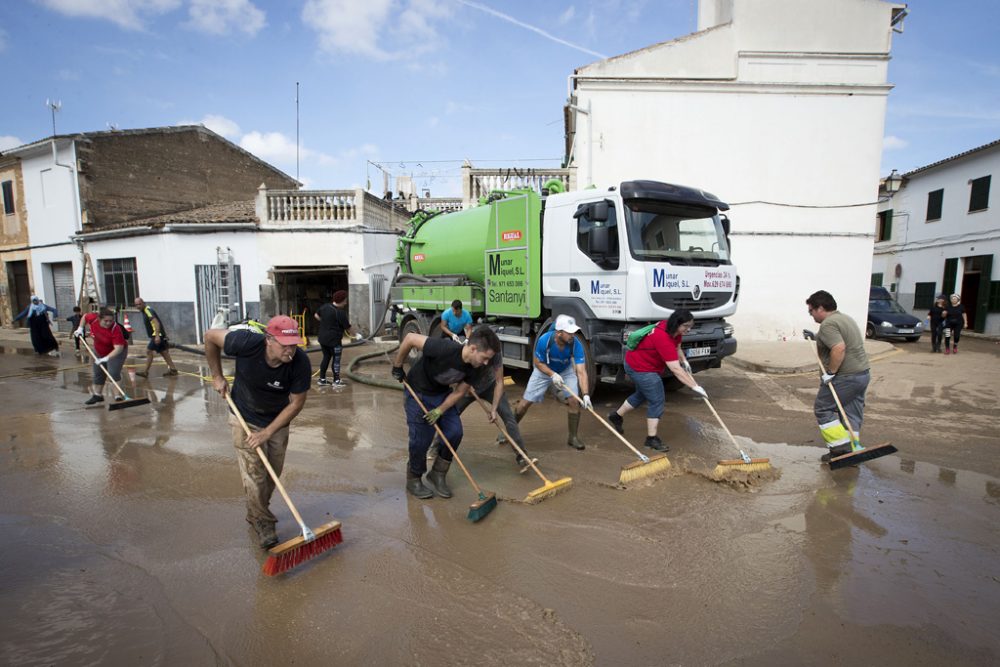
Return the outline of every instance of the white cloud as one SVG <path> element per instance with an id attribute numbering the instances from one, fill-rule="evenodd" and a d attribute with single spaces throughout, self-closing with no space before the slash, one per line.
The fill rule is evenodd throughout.
<path id="1" fill-rule="evenodd" d="M 319 33 L 319 46 L 322 51 L 330 54 L 345 53 L 369 56 L 382 60 L 388 59 L 389 55 L 380 48 L 377 43 L 380 32 L 386 23 L 393 0 L 369 0 L 365 2 L 357 2 L 353 0 L 307 0 L 302 11 L 302 19 L 305 25 Z"/>
<path id="2" fill-rule="evenodd" d="M 220 35 L 228 34 L 232 30 L 238 30 L 250 36 L 254 36 L 266 25 L 265 14 L 249 0 L 191 0 L 189 11 L 190 20 L 186 25 L 191 28 L 206 33 Z"/>
<path id="3" fill-rule="evenodd" d="M 8 150 L 25 144 L 25 143 L 15 136 L 7 135 L 0 135 L 0 151 Z"/>
<path id="4" fill-rule="evenodd" d="M 243 136 L 239 142 L 240 146 L 263 160 L 286 165 L 294 165 L 296 158 L 296 145 L 294 140 L 279 132 L 267 132 L 251 131 Z M 323 166 L 330 166 L 338 163 L 339 159 L 322 152 L 299 146 L 298 153 L 300 162 L 305 161 L 314 162 Z M 354 157 L 354 155 L 345 156 L 341 157 Z"/>
<path id="5" fill-rule="evenodd" d="M 573 19 L 575 15 L 575 6 L 571 5 L 558 17 L 557 22 L 560 25 L 565 25 Z"/>
<path id="6" fill-rule="evenodd" d="M 893 135 L 886 135 L 883 140 L 883 150 L 887 151 L 892 150 L 902 149 L 907 147 L 910 144 L 905 140 Z"/>
<path id="7" fill-rule="evenodd" d="M 200 124 L 226 138 L 234 141 L 239 139 L 241 132 L 238 124 L 230 119 L 220 115 L 208 114 L 201 119 Z"/>
<path id="8" fill-rule="evenodd" d="M 41 0 L 42 4 L 50 9 L 66 16 L 108 20 L 122 28 L 130 30 L 142 30 L 146 17 L 164 14 L 180 6 L 182 0 Z"/>

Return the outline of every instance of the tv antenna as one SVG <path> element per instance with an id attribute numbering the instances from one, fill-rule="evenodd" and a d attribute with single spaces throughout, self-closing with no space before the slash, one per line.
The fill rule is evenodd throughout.
<path id="1" fill-rule="evenodd" d="M 47 99 L 45 103 L 47 107 L 51 110 L 52 119 L 53 137 L 56 136 L 56 120 L 55 122 L 56 113 L 61 110 L 61 101 L 55 101 Z"/>

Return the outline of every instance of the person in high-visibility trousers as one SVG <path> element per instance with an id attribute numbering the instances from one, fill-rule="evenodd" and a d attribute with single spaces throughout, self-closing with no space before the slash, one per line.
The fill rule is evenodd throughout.
<path id="1" fill-rule="evenodd" d="M 849 421 L 850 426 L 859 439 L 863 417 L 866 393 L 870 380 L 870 363 L 864 348 L 864 337 L 853 318 L 837 310 L 837 303 L 830 293 L 822 290 L 814 293 L 806 300 L 809 314 L 820 326 L 816 334 L 817 349 L 826 371 L 821 377 L 821 384 L 814 403 L 814 413 L 824 440 L 829 450 L 823 457 L 823 461 L 852 452 L 851 434 L 843 422 L 830 386 L 834 387 Z"/>

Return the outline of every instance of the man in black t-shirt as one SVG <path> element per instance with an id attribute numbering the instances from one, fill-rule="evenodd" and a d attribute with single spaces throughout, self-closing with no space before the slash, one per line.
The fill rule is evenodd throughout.
<path id="1" fill-rule="evenodd" d="M 446 446 L 442 446 L 427 477 L 429 488 L 423 484 L 422 478 L 427 469 L 427 451 L 435 433 L 434 424 L 438 426 L 455 450 L 460 445 L 463 434 L 462 423 L 454 405 L 466 392 L 469 386 L 466 381 L 476 369 L 487 365 L 500 350 L 500 341 L 491 329 L 482 325 L 473 332 L 466 345 L 442 338 L 429 338 L 425 335 L 410 333 L 403 340 L 397 352 L 391 374 L 400 382 L 407 381 L 427 409 L 426 414 L 407 391 L 404 406 L 409 432 L 409 456 L 406 487 L 411 494 L 422 499 L 430 498 L 435 494 L 448 499 L 452 494 L 445 481 L 453 456 Z M 422 351 L 422 355 L 412 367 L 408 376 L 403 371 L 402 364 L 412 350 Z M 457 385 L 453 392 L 449 386 L 453 384 Z"/>
<path id="2" fill-rule="evenodd" d="M 323 304 L 313 316 L 320 323 L 318 341 L 323 352 L 317 384 L 323 386 L 332 384 L 325 378 L 332 358 L 333 381 L 332 385 L 340 387 L 347 385 L 340 377 L 340 368 L 342 349 L 342 340 L 345 332 L 361 340 L 361 333 L 355 334 L 349 320 L 345 309 L 347 304 L 347 291 L 339 290 L 332 295 L 332 303 Z"/>
<path id="3" fill-rule="evenodd" d="M 233 443 L 237 453 L 247 502 L 247 520 L 256 530 L 261 548 L 267 549 L 278 543 L 275 527 L 277 520 L 268 507 L 275 485 L 255 450 L 259 446 L 277 475 L 281 473 L 288 442 L 289 425 L 304 407 L 311 377 L 311 363 L 303 350 L 297 347 L 303 343 L 297 324 L 289 316 L 276 316 L 270 320 L 263 335 L 249 330 L 230 331 L 221 329 L 211 329 L 205 332 L 205 351 L 215 389 L 224 397 L 230 389 L 222 371 L 221 354 L 236 358 L 235 378 L 231 393 L 233 401 L 251 430 L 248 437 L 234 415 L 230 417 Z"/>

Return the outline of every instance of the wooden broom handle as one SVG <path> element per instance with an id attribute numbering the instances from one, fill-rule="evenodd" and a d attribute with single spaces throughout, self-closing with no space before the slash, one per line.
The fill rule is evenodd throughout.
<path id="1" fill-rule="evenodd" d="M 291 500 L 266 456 L 259 446 L 254 448 L 257 453 L 294 517 L 301 526 L 305 527 L 304 521 Z M 252 432 L 231 397 L 227 386 L 225 398 L 233 413 L 238 420 L 247 436 L 251 436 Z"/>
<path id="2" fill-rule="evenodd" d="M 635 447 L 621 434 L 610 424 L 595 411 L 591 409 L 587 410 L 636 454 L 640 459 L 644 460 L 649 459 Z M 583 408 L 583 400 L 564 384 L 559 388 L 564 390 L 581 404 Z"/>
<path id="3" fill-rule="evenodd" d="M 531 458 L 520 448 L 509 434 L 500 418 L 493 422 L 511 445 L 543 481 L 547 485 L 552 484 L 537 467 Z M 492 413 L 490 407 L 486 407 L 491 404 L 479 397 L 475 390 L 470 388 L 470 391 L 478 404 L 481 406 L 489 417 Z"/>
<path id="4" fill-rule="evenodd" d="M 708 398 L 703 397 L 705 402 L 732 442 L 734 446 L 742 452 L 742 449 L 737 442 L 735 438 L 712 405 Z"/>

